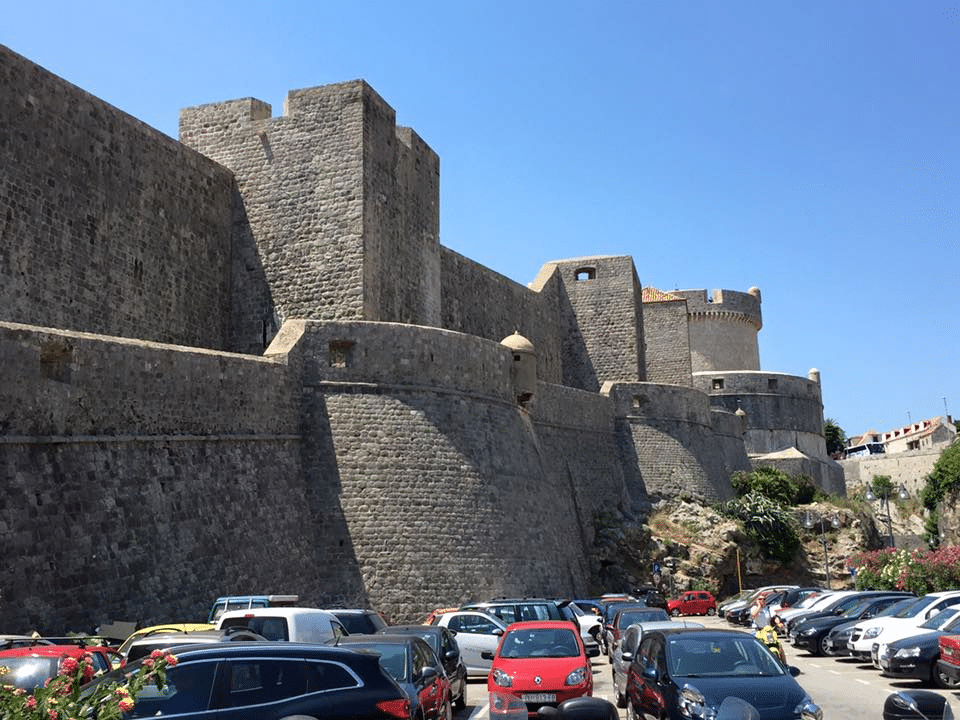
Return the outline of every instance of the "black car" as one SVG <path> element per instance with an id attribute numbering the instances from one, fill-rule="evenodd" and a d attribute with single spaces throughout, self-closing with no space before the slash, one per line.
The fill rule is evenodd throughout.
<path id="1" fill-rule="evenodd" d="M 960 687 L 960 682 L 945 674 L 938 667 L 940 652 L 939 638 L 944 635 L 952 635 L 960 632 L 960 618 L 955 623 L 942 630 L 924 632 L 886 644 L 880 652 L 878 658 L 882 675 L 898 679 L 911 678 L 945 689 L 955 689 Z"/>
<path id="2" fill-rule="evenodd" d="M 454 632 L 443 626 L 437 625 L 398 625 L 381 628 L 377 634 L 403 635 L 413 635 L 422 639 L 430 645 L 443 666 L 450 681 L 454 709 L 463 709 L 466 703 L 467 681 L 467 669 L 462 659 L 460 650 Z"/>
<path id="3" fill-rule="evenodd" d="M 843 623 L 876 617 L 887 608 L 903 599 L 901 596 L 886 596 L 864 598 L 838 615 L 834 614 L 823 616 L 810 617 L 796 624 L 790 634 L 790 638 L 794 646 L 816 655 L 832 655 L 832 645 L 828 640 L 830 631 Z"/>
<path id="4" fill-rule="evenodd" d="M 633 595 L 637 601 L 648 607 L 655 608 L 660 608 L 668 612 L 668 601 L 665 595 L 656 586 L 644 586 L 635 589 Z"/>
<path id="5" fill-rule="evenodd" d="M 738 697 L 754 705 L 764 720 L 800 720 L 802 711 L 818 718 L 822 714 L 793 676 L 800 670 L 785 668 L 753 634 L 732 630 L 682 629 L 678 630 L 652 630 L 644 635 L 629 668 L 626 688 L 631 717 L 654 717 L 687 720 L 691 717 L 712 717 L 723 700 L 729 696 Z"/>
<path id="6" fill-rule="evenodd" d="M 393 677 L 383 669 L 376 654 L 322 645 L 277 642 L 236 642 L 181 646 L 176 650 L 177 664 L 167 669 L 167 682 L 161 693 L 154 684 L 145 686 L 136 701 L 135 707 L 125 718 L 162 716 L 166 718 L 188 717 L 192 720 L 277 720 L 294 716 L 353 718 L 378 718 L 384 720 L 410 720 L 411 702 Z M 127 674 L 138 670 L 141 660 L 113 671 L 90 683 L 91 690 L 99 683 L 122 683 Z"/>
<path id="7" fill-rule="evenodd" d="M 448 720 L 452 712 L 452 697 L 450 681 L 437 655 L 426 641 L 412 635 L 375 634 L 371 635 L 350 635 L 339 639 L 338 646 L 342 648 L 364 649 L 378 654 L 382 665 L 393 677 L 410 699 L 412 706 L 411 717 L 421 720 Z"/>

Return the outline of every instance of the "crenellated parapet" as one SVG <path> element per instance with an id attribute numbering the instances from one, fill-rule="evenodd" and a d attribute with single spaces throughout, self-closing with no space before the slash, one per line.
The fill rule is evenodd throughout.
<path id="1" fill-rule="evenodd" d="M 757 335 L 762 326 L 760 289 L 755 287 L 745 293 L 727 290 L 714 290 L 711 296 L 704 290 L 674 290 L 670 294 L 686 298 L 692 372 L 719 370 L 760 370 L 759 348 Z"/>

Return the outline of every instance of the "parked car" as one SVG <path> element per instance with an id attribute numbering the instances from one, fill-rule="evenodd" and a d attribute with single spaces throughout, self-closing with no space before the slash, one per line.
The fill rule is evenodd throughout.
<path id="1" fill-rule="evenodd" d="M 849 640 L 854 628 L 863 620 L 872 618 L 868 615 L 863 618 L 844 622 L 830 630 L 825 640 L 822 641 L 821 646 L 829 656 L 845 656 L 850 654 Z M 912 605 L 916 598 L 910 597 L 898 600 L 873 616 L 877 618 L 891 616 Z"/>
<path id="2" fill-rule="evenodd" d="M 3 684 L 31 692 L 37 687 L 41 687 L 50 679 L 59 674 L 61 663 L 69 657 L 81 662 L 88 654 L 92 661 L 95 675 L 111 671 L 116 653 L 116 649 L 105 646 L 83 646 L 71 644 L 51 644 L 46 643 L 30 646 L 21 646 L 0 650 L 0 667 L 5 669 L 2 675 Z"/>
<path id="3" fill-rule="evenodd" d="M 177 631 L 153 633 L 133 640 L 127 647 L 126 654 L 123 658 L 123 663 L 129 663 L 150 655 L 153 650 L 168 650 L 180 645 L 222 642 L 253 641 L 266 641 L 267 639 L 243 627 L 233 627 L 221 630 L 209 629 L 201 631 Z"/>
<path id="4" fill-rule="evenodd" d="M 289 607 L 268 607 L 237 611 L 223 612 L 217 624 L 217 629 L 225 629 L 235 627 L 244 627 L 270 640 L 333 644 L 349 634 L 337 617 L 329 611 L 315 608 Z"/>
<path id="5" fill-rule="evenodd" d="M 628 672 L 627 693 L 631 717 L 654 717 L 686 720 L 690 717 L 712 717 L 725 697 L 735 696 L 754 704 L 764 720 L 798 720 L 803 712 L 815 718 L 823 714 L 794 678 L 797 669 L 788 671 L 755 635 L 735 630 L 689 630 L 655 630 L 645 634 Z M 692 715 L 689 709 L 699 705 L 700 714 Z"/>
<path id="6" fill-rule="evenodd" d="M 588 651 L 595 649 L 599 656 L 599 643 L 598 638 L 603 629 L 598 617 L 592 613 L 586 613 L 570 600 L 557 600 L 557 605 L 564 619 L 569 620 L 579 631 L 583 642 Z"/>
<path id="7" fill-rule="evenodd" d="M 633 593 L 636 602 L 639 602 L 647 607 L 664 609 L 664 611 L 668 611 L 668 603 L 666 598 L 657 586 L 642 586 L 635 589 Z"/>
<path id="8" fill-rule="evenodd" d="M 960 614 L 955 613 L 950 621 L 935 630 L 929 630 L 883 644 L 879 649 L 877 661 L 882 675 L 898 679 L 911 678 L 945 689 L 954 689 L 960 686 L 960 679 L 942 671 L 939 661 L 941 657 L 941 638 L 960 631 Z M 925 623 L 926 626 L 938 616 Z"/>
<path id="9" fill-rule="evenodd" d="M 956 685 L 960 685 L 960 635 L 944 635 L 939 638 L 940 657 L 938 661 L 938 671 L 948 682 L 952 682 Z"/>
<path id="10" fill-rule="evenodd" d="M 135 641 L 141 638 L 160 633 L 177 632 L 205 632 L 214 628 L 208 623 L 167 623 L 169 624 L 156 625 L 138 629 L 133 632 L 121 643 L 117 649 L 118 653 L 124 658 L 126 658 L 130 645 Z"/>
<path id="11" fill-rule="evenodd" d="M 366 635 L 360 634 L 341 638 L 338 646 L 344 648 L 370 650 L 378 654 L 382 666 L 390 673 L 411 700 L 411 717 L 421 720 L 450 720 L 453 700 L 450 681 L 441 662 L 427 642 L 413 635 Z"/>
<path id="12" fill-rule="evenodd" d="M 606 646 L 609 652 L 608 657 L 609 661 L 613 662 L 613 655 L 619 644 L 623 631 L 629 626 L 635 624 L 643 624 L 651 622 L 663 622 L 671 620 L 669 614 L 661 608 L 639 607 L 629 604 L 625 604 L 617 612 L 611 625 L 611 629 L 606 639 Z"/>
<path id="13" fill-rule="evenodd" d="M 376 634 L 407 634 L 419 637 L 429 644 L 443 666 L 450 682 L 453 708 L 457 710 L 463 709 L 466 703 L 467 681 L 468 674 L 454 633 L 446 627 L 438 625 L 392 625 L 380 629 Z"/>
<path id="14" fill-rule="evenodd" d="M 278 720 L 291 717 L 320 717 L 367 718 L 383 720 L 411 720 L 411 704 L 407 695 L 392 676 L 382 667 L 376 654 L 323 645 L 279 642 L 233 642 L 182 646 L 177 651 L 178 664 L 167 669 L 167 683 L 161 692 L 155 685 L 147 685 L 137 697 L 134 709 L 125 718 L 162 716 L 166 718 L 188 718 L 192 720 Z M 122 683 L 126 674 L 138 671 L 141 660 L 113 671 L 93 682 Z"/>
<path id="15" fill-rule="evenodd" d="M 843 611 L 839 614 L 808 618 L 795 625 L 789 636 L 794 646 L 816 655 L 829 655 L 834 654 L 833 644 L 830 638 L 831 631 L 838 626 L 849 623 L 851 627 L 858 621 L 876 617 L 887 608 L 905 598 L 898 596 L 878 596 L 862 598 L 859 602 Z"/>
<path id="16" fill-rule="evenodd" d="M 556 601 L 544 598 L 497 598 L 489 601 L 465 604 L 458 609 L 463 610 L 478 610 L 497 617 L 504 621 L 508 625 L 516 622 L 538 620 L 561 620 L 565 619 L 558 606 Z"/>
<path id="17" fill-rule="evenodd" d="M 901 625 L 915 627 L 932 617 L 943 609 L 960 603 L 960 591 L 944 591 L 928 594 L 916 599 L 912 604 L 893 615 L 859 622 L 852 630 L 848 645 L 852 656 L 862 660 L 871 661 L 873 644 L 885 640 L 881 637 L 886 629 Z"/>
<path id="18" fill-rule="evenodd" d="M 340 621 L 349 634 L 373 634 L 388 626 L 389 622 L 383 612 L 367 609 L 327 609 Z"/>
<path id="19" fill-rule="evenodd" d="M 295 595 L 264 594 L 262 595 L 249 595 L 223 596 L 216 599 L 212 605 L 208 614 L 207 622 L 212 624 L 216 623 L 223 612 L 246 609 L 295 605 L 299 600 L 299 596 Z"/>
<path id="20" fill-rule="evenodd" d="M 578 632 L 565 621 L 532 621 L 511 624 L 506 630 L 495 653 L 486 653 L 493 664 L 487 683 L 489 695 L 490 716 L 510 714 L 518 708 L 524 708 L 528 714 L 535 714 L 541 707 L 554 707 L 569 699 L 593 694 L 593 682 L 591 664 Z"/>
<path id="21" fill-rule="evenodd" d="M 761 628 L 772 623 L 773 616 L 783 610 L 787 610 L 794 607 L 808 597 L 823 592 L 823 588 L 809 586 L 789 588 L 779 592 L 777 597 L 766 604 L 760 609 L 753 623 L 756 627 Z"/>
<path id="22" fill-rule="evenodd" d="M 846 591 L 836 592 L 821 604 L 815 604 L 810 608 L 794 614 L 786 623 L 786 627 L 791 631 L 798 628 L 811 619 L 820 617 L 837 616 L 849 609 L 859 604 L 865 599 L 873 597 L 893 597 L 897 598 L 914 597 L 913 593 L 902 591 Z"/>
<path id="23" fill-rule="evenodd" d="M 486 678 L 490 671 L 491 660 L 484 658 L 484 653 L 491 653 L 495 651 L 508 625 L 496 617 L 480 611 L 455 611 L 442 614 L 436 620 L 436 624 L 454 632 L 469 676 L 481 676 Z"/>
<path id="24" fill-rule="evenodd" d="M 653 621 L 629 625 L 625 630 L 621 640 L 614 652 L 612 663 L 612 678 L 617 708 L 627 708 L 626 684 L 629 668 L 644 633 L 653 630 L 688 628 L 703 628 L 700 623 L 682 620 L 670 620 L 668 621 Z"/>
<path id="25" fill-rule="evenodd" d="M 678 597 L 668 601 L 667 610 L 671 616 L 690 615 L 712 615 L 716 613 L 717 605 L 714 596 L 708 591 L 697 590 L 684 592 Z"/>
<path id="26" fill-rule="evenodd" d="M 797 587 L 796 585 L 768 585 L 751 590 L 744 590 L 736 596 L 725 601 L 718 607 L 718 615 L 729 620 L 728 614 L 732 611 L 741 608 L 745 606 L 749 607 L 758 597 L 765 597 L 773 591 Z"/>

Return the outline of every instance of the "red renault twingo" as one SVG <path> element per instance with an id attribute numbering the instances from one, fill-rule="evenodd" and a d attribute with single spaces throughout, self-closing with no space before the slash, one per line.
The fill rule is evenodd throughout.
<path id="1" fill-rule="evenodd" d="M 491 717 L 534 715 L 540 707 L 557 705 L 568 699 L 593 694 L 592 666 L 580 636 L 568 621 L 527 621 L 508 625 L 495 653 L 491 653 L 492 667 L 488 677 L 489 711 Z"/>

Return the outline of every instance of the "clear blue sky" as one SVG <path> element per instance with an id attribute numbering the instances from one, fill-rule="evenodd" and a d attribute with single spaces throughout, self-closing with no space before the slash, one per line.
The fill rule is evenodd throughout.
<path id="1" fill-rule="evenodd" d="M 546 260 L 594 254 L 631 254 L 643 285 L 665 289 L 761 287 L 765 328 L 759 333 L 762 369 L 805 376 L 811 366 L 821 369 L 825 412 L 850 434 L 888 429 L 945 412 L 960 416 L 958 173 L 960 169 L 960 8 L 957 3 L 920 0 L 634 0 L 627 2 L 503 2 L 324 0 L 296 2 L 7 2 L 0 27 L 0 43 L 175 138 L 181 107 L 248 96 L 268 101 L 280 115 L 287 90 L 363 77 L 397 110 L 398 123 L 413 127 L 441 157 L 441 243 L 523 284 L 529 283 Z"/>

